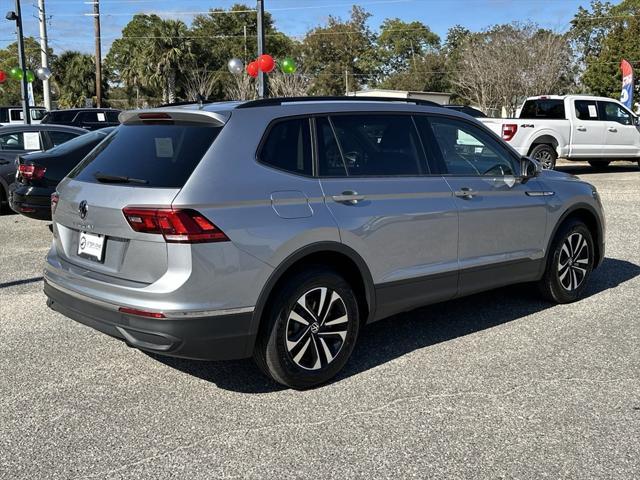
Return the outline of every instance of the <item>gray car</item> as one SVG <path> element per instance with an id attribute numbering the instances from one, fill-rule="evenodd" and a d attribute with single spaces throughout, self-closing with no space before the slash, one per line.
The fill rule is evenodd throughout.
<path id="1" fill-rule="evenodd" d="M 46 260 L 44 289 L 52 309 L 148 352 L 186 358 L 215 360 L 254 357 L 258 366 L 276 381 L 295 388 L 307 388 L 331 379 L 347 362 L 363 325 L 430 303 L 443 301 L 514 283 L 536 282 L 547 299 L 562 303 L 578 300 L 593 269 L 601 263 L 605 250 L 604 217 L 596 188 L 577 177 L 554 171 L 541 171 L 538 162 L 522 157 L 481 124 L 466 115 L 423 102 L 373 99 L 313 99 L 300 98 L 233 102 L 121 113 L 122 126 L 110 135 L 61 182 L 52 200 L 54 242 Z"/>

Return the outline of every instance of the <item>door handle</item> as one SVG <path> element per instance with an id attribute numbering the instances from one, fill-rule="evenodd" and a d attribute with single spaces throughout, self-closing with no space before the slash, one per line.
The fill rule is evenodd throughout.
<path id="1" fill-rule="evenodd" d="M 609 127 L 606 129 L 610 132 L 617 132 L 617 129 L 614 127 Z"/>
<path id="2" fill-rule="evenodd" d="M 366 198 L 364 195 L 359 194 L 354 191 L 348 190 L 343 192 L 339 195 L 332 195 L 332 200 L 338 203 L 342 203 L 354 205 Z"/>
<path id="3" fill-rule="evenodd" d="M 8 160 L 0 160 L 0 165 L 8 165 L 6 164 L 12 163 Z"/>
<path id="4" fill-rule="evenodd" d="M 577 126 L 577 130 L 580 131 L 586 131 L 587 129 L 586 127 L 582 126 Z"/>
<path id="5" fill-rule="evenodd" d="M 455 191 L 454 194 L 456 197 L 463 198 L 467 199 L 472 198 L 476 195 L 475 194 L 474 190 L 468 187 L 462 187 L 459 191 Z"/>

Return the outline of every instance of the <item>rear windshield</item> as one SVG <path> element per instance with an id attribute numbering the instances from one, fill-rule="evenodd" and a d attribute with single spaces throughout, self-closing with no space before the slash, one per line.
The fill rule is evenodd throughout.
<path id="1" fill-rule="evenodd" d="M 559 99 L 538 99 L 536 100 L 529 100 L 524 103 L 519 118 L 524 119 L 534 119 L 538 118 L 555 119 L 565 119 L 564 101 Z"/>
<path id="2" fill-rule="evenodd" d="M 92 183 L 100 183 L 95 177 L 96 173 L 112 176 L 127 177 L 146 182 L 142 183 L 137 181 L 128 185 L 140 187 L 173 188 L 182 188 L 221 130 L 222 127 L 197 125 L 129 125 L 120 127 L 108 137 L 95 149 L 70 173 L 69 177 Z"/>

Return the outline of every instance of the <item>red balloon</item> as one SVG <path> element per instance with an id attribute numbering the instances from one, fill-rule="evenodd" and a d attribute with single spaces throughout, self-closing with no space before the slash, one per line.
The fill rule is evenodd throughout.
<path id="1" fill-rule="evenodd" d="M 248 64 L 246 68 L 247 73 L 252 77 L 257 77 L 259 73 L 259 66 L 258 61 L 253 61 Z"/>
<path id="2" fill-rule="evenodd" d="M 260 70 L 261 70 L 265 73 L 269 73 L 274 70 L 275 66 L 275 62 L 272 56 L 268 55 L 269 54 L 264 54 L 259 57 L 258 60 Z"/>
<path id="3" fill-rule="evenodd" d="M 5 72 L 1 70 L 0 71 L 0 84 L 5 82 L 7 78 L 7 76 Z"/>

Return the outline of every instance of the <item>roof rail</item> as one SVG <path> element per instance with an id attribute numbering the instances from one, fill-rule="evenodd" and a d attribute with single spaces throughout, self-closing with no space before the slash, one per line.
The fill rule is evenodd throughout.
<path id="1" fill-rule="evenodd" d="M 350 102 L 397 102 L 411 103 L 423 106 L 431 106 L 440 107 L 441 105 L 435 102 L 420 99 L 410 98 L 371 97 L 359 96 L 305 96 L 303 97 L 280 97 L 263 99 L 248 101 L 237 106 L 236 109 L 242 109 L 259 107 L 276 106 L 289 103 L 335 101 Z"/>

